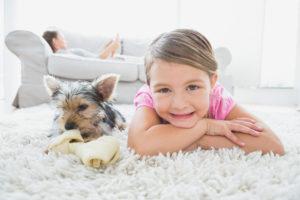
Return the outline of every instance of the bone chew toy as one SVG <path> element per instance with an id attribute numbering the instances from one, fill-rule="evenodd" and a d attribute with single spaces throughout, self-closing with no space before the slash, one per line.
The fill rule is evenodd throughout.
<path id="1" fill-rule="evenodd" d="M 118 140 L 111 136 L 102 136 L 96 140 L 84 143 L 82 136 L 78 130 L 71 130 L 65 132 L 61 135 L 55 138 L 48 146 L 47 151 L 52 151 L 67 154 L 71 153 L 77 155 L 86 166 L 98 168 L 106 165 L 115 163 L 120 157 L 119 146 Z"/>

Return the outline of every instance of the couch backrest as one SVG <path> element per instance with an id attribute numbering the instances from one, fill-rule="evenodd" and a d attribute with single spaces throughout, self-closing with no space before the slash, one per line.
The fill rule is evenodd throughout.
<path id="1" fill-rule="evenodd" d="M 123 39 L 122 48 L 122 54 L 131 56 L 135 56 L 139 57 L 144 56 L 146 52 L 148 47 L 152 40 L 150 39 L 137 39 L 129 38 L 125 38 Z"/>
<path id="2" fill-rule="evenodd" d="M 62 30 L 60 30 L 64 36 L 68 46 L 68 48 L 81 48 L 91 52 L 97 54 L 103 49 L 104 49 L 107 44 L 113 39 L 114 39 L 112 35 L 112 37 L 105 37 L 100 35 L 94 36 L 96 35 L 85 35 L 71 32 Z M 122 48 L 118 49 L 117 53 L 121 53 L 121 49 Z"/>
<path id="3" fill-rule="evenodd" d="M 89 51 L 96 54 L 100 52 L 105 46 L 108 42 L 112 40 L 114 36 L 110 37 L 106 37 L 99 35 L 98 36 L 92 35 L 85 35 L 71 32 L 67 31 L 61 30 L 67 42 L 69 48 L 81 48 Z M 125 38 L 121 38 L 121 48 L 116 52 L 123 55 L 135 56 L 139 57 L 144 55 L 147 49 L 147 48 L 151 41 L 150 39 L 145 39 Z"/>

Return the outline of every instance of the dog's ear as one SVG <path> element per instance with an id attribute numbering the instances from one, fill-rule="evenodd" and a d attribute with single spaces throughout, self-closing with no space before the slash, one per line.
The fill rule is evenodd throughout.
<path id="1" fill-rule="evenodd" d="M 97 89 L 98 93 L 102 96 L 104 102 L 105 101 L 110 100 L 112 99 L 119 79 L 119 75 L 115 74 L 106 74 L 99 77 L 92 82 L 92 85 Z"/>
<path id="2" fill-rule="evenodd" d="M 51 96 L 59 90 L 61 86 L 60 85 L 60 81 L 55 78 L 52 76 L 46 75 L 45 77 L 44 75 L 43 81 L 44 79 L 44 84 L 49 95 Z"/>

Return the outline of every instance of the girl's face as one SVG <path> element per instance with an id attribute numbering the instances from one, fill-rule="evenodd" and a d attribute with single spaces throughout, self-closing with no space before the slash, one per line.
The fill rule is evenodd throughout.
<path id="1" fill-rule="evenodd" d="M 154 108 L 159 116 L 174 126 L 184 128 L 191 128 L 201 119 L 207 115 L 209 107 L 209 98 L 210 92 L 215 83 L 217 78 L 216 74 L 210 78 L 207 73 L 199 69 L 184 64 L 172 63 L 161 60 L 156 60 L 153 64 L 149 72 L 150 80 L 150 87 L 153 94 L 154 102 Z"/>
<path id="2" fill-rule="evenodd" d="M 53 39 L 53 44 L 57 52 L 57 50 L 58 50 L 67 48 L 67 44 L 65 40 L 63 35 L 59 34 L 58 34 L 56 38 Z"/>

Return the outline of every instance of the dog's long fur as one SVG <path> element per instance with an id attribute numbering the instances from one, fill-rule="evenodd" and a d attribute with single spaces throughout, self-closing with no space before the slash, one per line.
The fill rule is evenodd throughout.
<path id="1" fill-rule="evenodd" d="M 56 105 L 57 111 L 54 119 L 52 135 L 60 134 L 67 130 L 74 129 L 79 129 L 83 138 L 86 142 L 97 138 L 104 134 L 108 134 L 115 128 L 122 130 L 126 127 L 125 119 L 120 112 L 116 110 L 111 102 L 119 77 L 118 75 L 112 74 L 107 74 L 98 78 L 91 82 L 83 81 L 70 82 L 66 81 L 61 81 L 51 76 L 45 76 L 44 81 L 47 91 L 52 98 L 52 102 Z"/>

